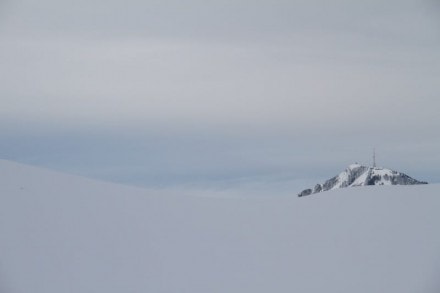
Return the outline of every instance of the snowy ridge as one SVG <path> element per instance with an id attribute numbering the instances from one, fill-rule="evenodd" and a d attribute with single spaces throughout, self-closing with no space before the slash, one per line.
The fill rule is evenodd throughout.
<path id="1" fill-rule="evenodd" d="M 370 167 L 355 163 L 349 166 L 342 172 L 338 175 L 328 180 L 322 184 L 318 184 L 312 189 L 306 189 L 297 195 L 300 197 L 305 196 L 315 193 L 336 189 L 349 187 L 373 185 L 406 185 L 427 184 L 427 182 L 419 181 L 410 177 L 406 174 L 389 169 L 378 167 Z"/>

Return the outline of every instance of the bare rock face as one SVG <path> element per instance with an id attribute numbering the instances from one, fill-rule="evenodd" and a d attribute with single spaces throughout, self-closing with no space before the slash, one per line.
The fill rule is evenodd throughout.
<path id="1" fill-rule="evenodd" d="M 306 189 L 298 194 L 299 197 L 334 189 L 359 186 L 376 185 L 406 185 L 427 184 L 427 182 L 419 181 L 403 173 L 384 168 L 364 166 L 356 163 L 351 165 L 338 175 L 326 181 L 322 184 L 317 184 L 313 189 Z"/>
<path id="2" fill-rule="evenodd" d="M 312 194 L 312 189 L 307 189 L 303 190 L 300 194 L 298 194 L 299 197 L 306 196 Z"/>
<path id="3" fill-rule="evenodd" d="M 322 187 L 321 184 L 316 184 L 316 185 L 313 190 L 313 193 L 317 193 L 322 191 Z"/>

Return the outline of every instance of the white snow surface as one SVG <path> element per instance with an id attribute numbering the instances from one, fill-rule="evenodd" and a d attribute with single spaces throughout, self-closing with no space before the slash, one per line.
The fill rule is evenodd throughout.
<path id="1" fill-rule="evenodd" d="M 364 186 L 368 185 L 367 183 L 367 179 L 377 175 L 380 176 L 380 181 L 379 179 L 374 185 L 393 185 L 391 181 L 392 176 L 399 175 L 401 173 L 386 168 L 378 167 L 367 167 L 356 163 L 357 164 L 351 164 L 347 169 L 340 173 L 337 177 L 337 183 L 330 189 L 332 190 L 347 187 Z M 354 181 L 350 184 L 348 184 L 349 178 L 351 173 L 359 167 L 364 167 L 365 171 Z"/>
<path id="2" fill-rule="evenodd" d="M 361 293 L 382 292 L 393 293 L 440 292 L 440 185 L 387 186 L 341 189 L 309 197 L 298 198 L 293 190 L 291 196 L 278 196 L 274 194 L 256 197 L 229 191 L 225 192 L 164 190 L 160 191 L 141 189 L 100 182 L 0 160 L 0 293 L 119 292 L 208 293 L 309 292 Z"/>

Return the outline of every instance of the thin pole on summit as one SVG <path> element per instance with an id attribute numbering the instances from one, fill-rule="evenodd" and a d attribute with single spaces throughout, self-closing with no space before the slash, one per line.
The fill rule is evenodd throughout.
<path id="1" fill-rule="evenodd" d="M 373 148 L 373 167 L 376 168 L 376 155 L 375 148 Z"/>

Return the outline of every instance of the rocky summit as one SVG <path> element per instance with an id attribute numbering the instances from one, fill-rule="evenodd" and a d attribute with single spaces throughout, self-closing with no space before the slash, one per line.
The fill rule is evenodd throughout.
<path id="1" fill-rule="evenodd" d="M 300 197 L 312 194 L 335 189 L 349 187 L 373 185 L 406 185 L 427 184 L 427 182 L 419 181 L 403 173 L 388 169 L 379 167 L 370 167 L 355 163 L 351 165 L 338 175 L 326 181 L 322 184 L 316 184 L 313 189 L 305 189 L 297 195 Z"/>

